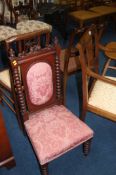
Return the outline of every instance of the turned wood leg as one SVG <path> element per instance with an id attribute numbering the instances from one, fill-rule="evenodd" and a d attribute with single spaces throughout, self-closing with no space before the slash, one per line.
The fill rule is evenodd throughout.
<path id="1" fill-rule="evenodd" d="M 48 175 L 48 164 L 44 164 L 46 165 L 40 165 L 41 175 Z"/>
<path id="2" fill-rule="evenodd" d="M 91 143 L 91 139 L 83 143 L 83 152 L 85 156 L 87 156 L 90 150 Z"/>

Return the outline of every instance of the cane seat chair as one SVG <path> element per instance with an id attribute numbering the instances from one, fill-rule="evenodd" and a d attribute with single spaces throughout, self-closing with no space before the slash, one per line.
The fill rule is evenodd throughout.
<path id="1" fill-rule="evenodd" d="M 14 56 L 10 58 L 11 68 L 11 72 L 13 79 L 13 84 L 18 101 L 20 113 L 21 113 L 21 118 L 24 124 L 24 128 L 32 145 L 32 147 L 40 164 L 41 175 L 48 175 L 48 163 L 60 156 L 79 145 L 84 143 L 84 153 L 87 154 L 88 152 L 89 144 L 88 144 L 90 140 L 93 136 L 93 131 L 84 123 L 64 106 L 63 103 L 62 87 L 61 83 L 60 70 L 59 59 L 53 46 L 48 46 L 48 47 L 28 53 L 23 52 L 20 58 Z M 15 42 L 15 37 L 11 40 Z M 19 73 L 18 67 L 21 69 Z M 20 75 L 22 78 L 21 80 Z"/>
<path id="2" fill-rule="evenodd" d="M 13 44 L 13 46 L 12 45 L 12 40 L 9 39 L 9 43 L 5 44 L 6 48 L 7 55 L 9 55 L 9 53 L 12 57 L 12 49 L 10 49 L 11 45 L 13 47 L 17 47 L 15 45 L 17 44 L 18 46 L 16 50 L 17 54 L 21 55 L 20 54 L 23 41 L 25 44 L 26 42 L 25 47 L 29 47 L 30 41 L 31 40 L 36 37 L 37 37 L 38 41 L 39 39 L 38 48 L 36 49 L 43 47 L 44 47 L 50 44 L 50 31 L 48 30 L 44 30 L 46 31 L 38 31 L 22 34 L 14 36 L 15 37 L 17 38 L 17 43 Z M 19 116 L 18 108 L 16 103 L 14 103 L 14 100 L 15 96 L 13 92 L 12 85 L 11 86 L 12 82 L 10 76 L 10 70 L 9 68 L 5 68 L 0 71 L 0 82 L 1 98 L 1 102 L 5 102 L 14 113 L 16 113 L 16 116 L 18 120 L 20 127 L 22 128 L 21 122 Z M 20 35 L 22 36 L 21 40 L 18 39 Z M 8 58 L 6 58 L 7 60 L 8 63 Z"/>
<path id="3" fill-rule="evenodd" d="M 85 32 L 80 41 L 77 45 L 77 47 L 79 50 L 80 56 L 80 60 L 82 71 L 82 82 L 83 100 L 83 104 L 81 118 L 83 120 L 85 120 L 86 112 L 90 111 L 94 113 L 112 121 L 116 121 L 116 77 L 113 77 L 111 73 L 106 76 L 102 75 L 102 73 L 99 69 L 99 64 L 98 60 L 99 52 L 102 48 L 103 47 L 99 47 L 99 34 L 96 28 L 96 26 L 92 26 L 90 29 Z M 93 61 L 92 65 L 90 64 L 90 60 L 94 60 Z"/>

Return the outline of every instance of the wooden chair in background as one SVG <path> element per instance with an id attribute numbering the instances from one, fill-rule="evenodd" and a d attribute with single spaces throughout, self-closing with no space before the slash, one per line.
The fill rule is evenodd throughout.
<path id="1" fill-rule="evenodd" d="M 90 111 L 107 119 L 114 121 L 116 121 L 116 77 L 112 77 L 112 75 L 105 76 L 99 73 L 99 64 L 98 60 L 99 56 L 99 52 L 102 48 L 103 47 L 99 47 L 99 39 L 100 39 L 98 31 L 96 27 L 97 26 L 92 26 L 90 29 L 85 32 L 80 41 L 77 45 L 77 47 L 79 50 L 80 56 L 80 60 L 82 71 L 82 86 L 83 96 L 82 111 L 81 118 L 84 122 L 86 115 L 86 111 Z"/>
<path id="2" fill-rule="evenodd" d="M 81 67 L 79 59 L 79 53 L 76 47 L 75 48 L 75 44 L 76 46 L 75 41 L 77 35 L 79 39 L 80 38 L 82 34 L 86 29 L 87 28 L 82 27 L 84 28 L 77 29 L 79 28 L 74 28 L 70 35 L 69 39 L 69 43 L 67 48 L 62 50 L 61 49 L 60 60 L 60 68 L 63 74 L 64 80 L 64 102 L 66 102 L 66 92 L 67 82 L 68 76 L 73 74 L 82 69 L 81 68 Z"/>
<path id="3" fill-rule="evenodd" d="M 37 20 L 36 21 L 36 17 L 34 18 L 35 17 L 31 15 L 31 11 L 33 14 L 33 7 L 30 3 L 26 5 L 20 5 L 15 7 L 15 2 L 14 0 L 14 5 L 11 0 L 0 0 L 1 7 L 0 10 L 0 21 L 2 25 L 9 25 L 15 28 L 19 34 L 21 33 L 25 33 L 32 32 L 38 30 L 43 30 L 47 28 L 49 28 L 51 31 L 52 27 L 50 25 L 44 22 Z M 24 8 L 25 6 L 26 10 L 22 8 Z M 35 14 L 37 13 L 35 12 L 34 12 Z M 27 7 L 28 6 L 30 7 Z"/>
<path id="4" fill-rule="evenodd" d="M 24 124 L 24 128 L 32 145 L 33 149 L 40 164 L 41 175 L 48 175 L 48 163 L 72 149 L 81 144 L 84 143 L 84 152 L 86 156 L 89 150 L 89 146 L 90 140 L 93 136 L 93 131 L 63 105 L 63 100 L 60 70 L 59 60 L 54 47 L 49 46 L 40 50 L 32 50 L 31 54 L 23 51 L 21 57 L 16 58 L 14 54 L 10 59 L 11 65 L 11 69 L 12 69 L 11 73 L 14 80 L 13 84 L 15 91 L 19 104 L 19 108 L 22 120 Z M 17 39 L 15 38 L 10 39 L 15 42 Z M 21 69 L 19 73 L 18 67 Z M 19 78 L 21 74 L 22 79 Z M 10 42 L 7 40 L 8 44 Z"/>
<path id="5" fill-rule="evenodd" d="M 103 75 L 107 75 L 106 74 L 108 70 L 108 69 L 115 70 L 116 70 L 116 46 L 116 42 L 110 42 L 105 45 L 106 46 L 100 45 L 102 50 L 104 51 L 105 55 L 107 58 L 105 59 L 107 59 L 105 64 L 104 67 L 103 71 Z M 111 61 L 114 61 L 115 63 L 112 65 L 111 66 Z"/>

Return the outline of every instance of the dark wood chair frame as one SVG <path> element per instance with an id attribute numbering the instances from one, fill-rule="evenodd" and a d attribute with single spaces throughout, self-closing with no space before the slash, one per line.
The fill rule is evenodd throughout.
<path id="1" fill-rule="evenodd" d="M 20 109 L 20 115 L 22 123 L 28 120 L 29 114 L 29 113 L 33 112 L 37 110 L 42 110 L 46 108 L 47 107 L 48 108 L 54 105 L 54 104 L 59 105 L 63 104 L 63 91 L 62 78 L 60 69 L 59 58 L 60 57 L 56 56 L 57 49 L 51 46 L 49 46 L 47 47 L 42 49 L 37 51 L 38 50 L 34 50 L 31 52 L 27 53 L 26 54 L 24 50 L 23 53 L 19 56 L 21 57 L 17 57 L 13 54 L 10 58 L 9 56 L 10 62 L 11 70 L 11 76 L 13 81 L 12 85 L 14 90 L 15 95 L 17 96 L 19 109 Z M 36 105 L 32 104 L 30 99 L 29 98 L 28 93 L 28 89 L 26 81 L 26 75 L 29 67 L 34 63 L 39 62 L 46 62 L 51 66 L 53 73 L 53 90 L 53 95 L 49 101 L 45 104 L 41 105 Z M 89 151 L 90 147 L 90 140 L 83 144 L 83 150 L 85 155 L 87 155 Z M 40 165 L 41 174 L 44 175 L 48 175 L 48 164 L 44 164 L 46 165 Z M 20 74 L 18 68 L 18 66 L 20 66 L 22 77 L 22 81 L 20 78 Z M 15 40 L 13 41 L 21 40 L 21 37 L 17 38 L 12 39 L 12 41 Z M 7 40 L 6 43 L 9 43 L 10 41 L 11 40 Z M 24 130 L 25 132 L 25 128 L 24 126 Z M 28 110 L 27 108 L 28 105 Z"/>

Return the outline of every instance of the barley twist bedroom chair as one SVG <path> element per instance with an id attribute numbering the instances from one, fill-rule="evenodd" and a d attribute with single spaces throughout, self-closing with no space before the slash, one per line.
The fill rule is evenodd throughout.
<path id="1" fill-rule="evenodd" d="M 99 71 L 99 63 L 100 59 L 99 56 L 99 52 L 100 50 L 105 51 L 100 47 L 99 42 L 99 37 L 100 29 L 98 33 L 98 31 L 95 25 L 92 26 L 92 27 L 85 32 L 80 41 L 77 45 L 77 47 L 79 50 L 80 56 L 80 60 L 82 71 L 82 88 L 83 94 L 82 111 L 81 118 L 84 122 L 86 116 L 86 112 L 89 111 L 101 116 L 112 121 L 116 122 L 116 77 L 113 77 L 112 74 L 107 74 L 109 75 L 105 76 Z M 92 60 L 92 65 L 90 64 L 90 60 Z"/>
<path id="2" fill-rule="evenodd" d="M 20 55 L 20 51 L 21 53 L 23 48 L 24 49 L 23 43 L 25 43 L 25 46 L 27 50 L 30 45 L 30 48 L 33 44 L 36 37 L 36 40 L 38 40 L 38 47 L 34 48 L 32 47 L 34 49 L 40 49 L 41 47 L 45 47 L 50 44 L 50 31 L 48 30 L 44 30 L 46 31 L 39 31 L 31 32 L 26 34 L 19 35 L 13 36 L 18 39 L 16 40 L 18 41 L 14 44 L 13 45 L 12 40 L 9 39 L 9 43 L 5 44 L 5 46 L 7 54 L 7 63 L 8 61 L 8 56 L 10 56 L 14 55 L 14 50 L 13 52 L 12 47 L 16 48 L 15 52 Z M 12 89 L 12 85 L 11 85 L 13 80 L 11 80 L 9 72 L 10 72 L 9 66 L 7 67 L 9 68 L 2 69 L 0 72 L 0 81 L 1 101 L 2 105 L 4 101 L 8 106 L 16 115 L 17 119 L 19 123 L 20 128 L 22 128 L 22 125 L 20 120 L 18 107 L 16 102 L 14 102 L 15 94 L 13 92 L 15 91 Z M 19 36 L 21 35 L 22 37 L 21 39 L 21 36 L 19 40 Z M 9 63 L 7 64 L 9 65 Z"/>
<path id="3" fill-rule="evenodd" d="M 59 59 L 53 46 L 49 46 L 37 51 L 33 50 L 31 53 L 27 53 L 23 52 L 21 56 L 16 58 L 15 55 L 10 59 L 11 67 L 11 72 L 13 79 L 13 84 L 18 101 L 21 118 L 24 124 L 24 129 L 29 139 L 33 149 L 40 164 L 41 175 L 48 175 L 48 163 L 62 155 L 70 150 L 83 143 L 84 143 L 84 154 L 86 155 L 88 154 L 90 141 L 93 136 L 93 131 L 84 123 L 76 116 L 63 105 L 63 95 L 61 81 L 60 70 Z M 15 38 L 12 38 L 12 42 L 16 40 Z M 20 72 L 18 71 L 20 67 Z M 8 40 L 5 42 L 9 42 Z M 22 78 L 21 80 L 20 75 Z"/>

